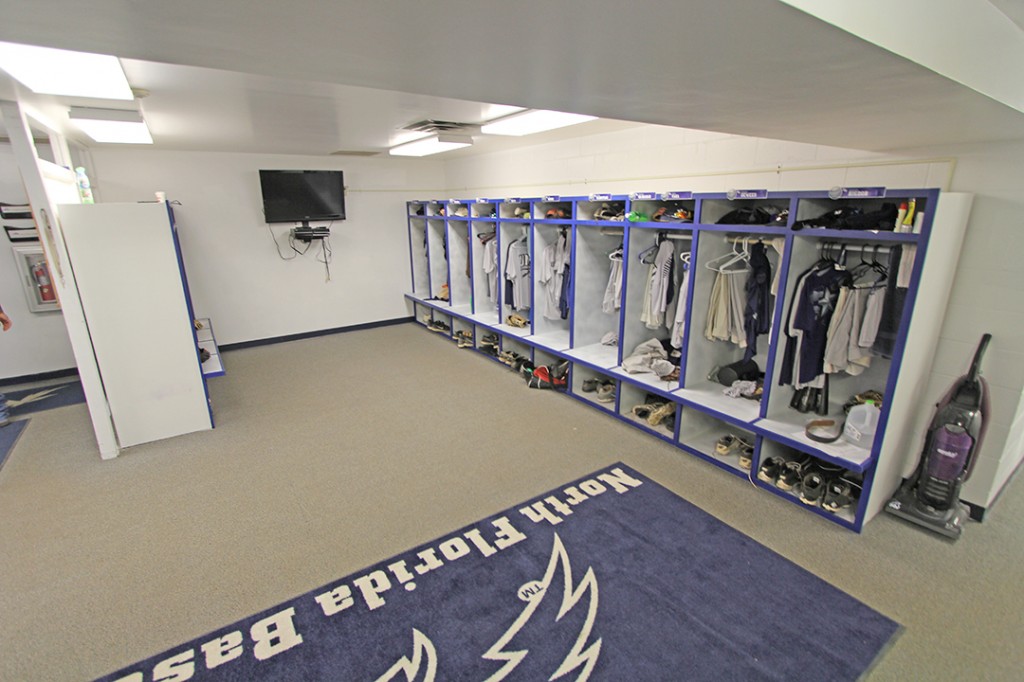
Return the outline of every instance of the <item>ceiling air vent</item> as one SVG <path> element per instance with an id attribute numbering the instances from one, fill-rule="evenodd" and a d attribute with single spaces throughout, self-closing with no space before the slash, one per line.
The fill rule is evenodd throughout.
<path id="1" fill-rule="evenodd" d="M 479 130 L 479 124 L 472 124 L 428 119 L 407 125 L 401 129 L 406 130 L 433 134 L 449 132 L 475 132 Z"/>
<path id="2" fill-rule="evenodd" d="M 379 151 L 342 150 L 330 152 L 330 155 L 335 156 L 364 157 L 374 156 L 383 152 Z"/>

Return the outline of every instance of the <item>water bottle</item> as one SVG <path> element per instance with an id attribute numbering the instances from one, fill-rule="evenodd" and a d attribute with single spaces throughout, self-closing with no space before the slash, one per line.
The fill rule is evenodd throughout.
<path id="1" fill-rule="evenodd" d="M 75 170 L 78 188 L 80 195 L 83 204 L 94 204 L 94 199 L 91 190 L 91 185 L 85 168 L 81 166 L 75 168 Z"/>
<path id="2" fill-rule="evenodd" d="M 880 415 L 880 409 L 870 400 L 852 407 L 847 417 L 843 432 L 843 436 L 845 440 L 861 447 L 870 447 L 876 430 Z"/>

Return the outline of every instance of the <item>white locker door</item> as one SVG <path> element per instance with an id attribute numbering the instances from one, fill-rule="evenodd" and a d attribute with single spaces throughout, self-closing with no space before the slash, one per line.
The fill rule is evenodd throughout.
<path id="1" fill-rule="evenodd" d="M 74 271 L 88 327 L 120 445 L 126 447 L 213 427 L 201 370 L 167 207 L 164 203 L 126 204 L 64 205 L 59 209 L 69 258 Z"/>

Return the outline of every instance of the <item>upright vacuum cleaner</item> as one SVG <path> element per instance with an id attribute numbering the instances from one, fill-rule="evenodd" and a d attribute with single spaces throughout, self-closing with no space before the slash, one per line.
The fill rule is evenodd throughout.
<path id="1" fill-rule="evenodd" d="M 988 385 L 981 375 L 981 361 L 991 338 L 991 334 L 984 334 L 976 351 L 968 374 L 957 379 L 936 407 L 936 413 L 929 427 L 921 459 L 913 475 L 907 479 L 886 506 L 888 512 L 953 539 L 958 539 L 969 514 L 967 506 L 961 503 L 959 497 L 961 486 L 970 476 L 987 427 L 984 417 L 990 410 Z"/>

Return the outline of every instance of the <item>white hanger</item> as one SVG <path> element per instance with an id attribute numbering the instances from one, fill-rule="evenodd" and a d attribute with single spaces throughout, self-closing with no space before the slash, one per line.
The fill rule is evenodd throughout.
<path id="1" fill-rule="evenodd" d="M 653 261 L 648 262 L 644 259 L 650 255 L 657 252 L 660 247 L 660 243 L 656 243 L 656 244 L 642 251 L 638 256 L 640 262 L 649 265 L 653 263 Z"/>
<path id="2" fill-rule="evenodd" d="M 714 271 L 723 273 L 732 272 L 739 272 L 751 269 L 749 263 L 750 254 L 748 248 L 749 242 L 749 238 L 746 237 L 741 240 L 734 240 L 731 251 L 721 256 L 712 259 L 705 264 L 707 268 Z M 738 263 L 742 265 L 739 268 L 727 269 Z"/>

